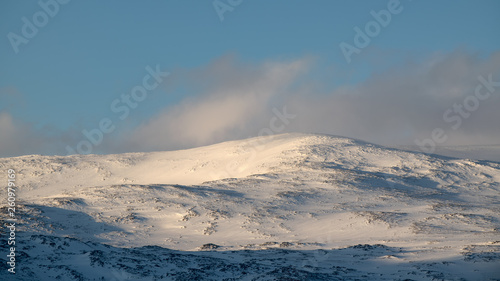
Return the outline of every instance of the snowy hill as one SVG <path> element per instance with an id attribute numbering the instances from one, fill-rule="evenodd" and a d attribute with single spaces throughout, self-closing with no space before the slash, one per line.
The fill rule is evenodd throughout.
<path id="1" fill-rule="evenodd" d="M 0 159 L 0 170 L 16 169 L 20 220 L 18 274 L 24 280 L 127 280 L 402 280 L 497 280 L 500 276 L 500 163 L 432 156 L 382 147 L 352 139 L 323 135 L 286 134 L 224 143 L 181 151 L 79 156 L 28 156 Z M 0 214 L 7 219 L 5 207 Z M 0 276 L 8 274 L 3 267 Z M 7 196 L 4 188 L 2 198 Z"/>

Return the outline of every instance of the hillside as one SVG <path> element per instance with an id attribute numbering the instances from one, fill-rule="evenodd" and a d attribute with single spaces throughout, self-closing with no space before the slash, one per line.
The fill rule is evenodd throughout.
<path id="1" fill-rule="evenodd" d="M 18 275 L 26 280 L 133 280 L 406 280 L 500 280 L 500 265 L 500 163 L 434 156 L 383 147 L 352 139 L 325 135 L 285 134 L 223 143 L 189 150 L 109 155 L 40 156 L 36 155 L 0 159 L 0 170 L 15 169 L 17 177 L 19 242 Z M 3 220 L 8 218 L 4 207 L 1 213 Z M 4 188 L 2 198 L 8 197 Z"/>

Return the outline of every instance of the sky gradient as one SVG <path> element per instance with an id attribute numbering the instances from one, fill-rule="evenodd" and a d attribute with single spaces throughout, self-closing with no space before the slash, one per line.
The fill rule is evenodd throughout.
<path id="1" fill-rule="evenodd" d="M 71 152 L 112 153 L 189 148 L 227 140 L 251 137 L 268 132 L 309 132 L 341 135 L 389 145 L 410 144 L 430 138 L 438 128 L 445 135 L 433 139 L 440 145 L 471 145 L 500 144 L 500 91 L 496 85 L 487 98 L 474 101 L 470 97 L 481 82 L 478 77 L 500 82 L 500 38 L 498 34 L 500 1 L 325 1 L 236 1 L 65 1 L 60 0 L 22 1 L 7 0 L 0 3 L 0 116 L 0 157 L 34 154 L 65 155 Z M 122 97 L 144 86 L 145 79 L 151 87 L 140 101 L 126 103 Z M 382 10 L 390 12 L 390 19 L 371 30 L 366 28 Z M 356 46 L 357 27 L 365 33 L 373 33 L 365 47 Z M 295 116 L 271 128 L 270 121 L 284 110 Z M 359 49 L 347 59 L 339 45 L 343 42 Z M 467 106 L 470 110 L 460 113 L 455 104 Z M 80 144 L 83 140 L 91 144 L 91 149 Z M 389 6 L 399 12 L 391 14 Z M 450 109 L 448 120 L 443 116 Z M 31 24 L 38 30 L 28 30 Z"/>

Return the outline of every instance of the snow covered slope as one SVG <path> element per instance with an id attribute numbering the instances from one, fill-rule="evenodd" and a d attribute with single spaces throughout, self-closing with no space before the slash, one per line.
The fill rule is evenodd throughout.
<path id="1" fill-rule="evenodd" d="M 18 198 L 23 206 L 19 215 L 21 221 L 19 271 L 24 280 L 103 280 L 244 280 L 405 280 L 499 280 L 500 276 L 500 163 L 431 156 L 382 147 L 351 139 L 324 135 L 285 134 L 230 142 L 183 151 L 58 157 L 52 156 L 28 156 L 0 159 L 0 170 L 16 169 L 19 187 Z"/>

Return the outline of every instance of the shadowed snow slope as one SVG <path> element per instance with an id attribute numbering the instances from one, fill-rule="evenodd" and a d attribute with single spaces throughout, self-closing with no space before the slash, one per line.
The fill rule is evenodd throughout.
<path id="1" fill-rule="evenodd" d="M 182 151 L 58 157 L 46 156 L 28 156 L 0 159 L 0 170 L 15 169 L 17 175 L 20 228 L 24 245 L 17 250 L 26 257 L 18 262 L 25 280 L 51 280 L 58 277 L 67 280 L 162 280 L 274 280 L 344 280 L 357 279 L 380 280 L 408 279 L 423 280 L 494 280 L 500 276 L 500 163 L 440 157 L 386 148 L 351 139 L 324 135 L 285 134 L 230 142 Z M 59 256 L 50 263 L 45 262 L 47 254 Z"/>

